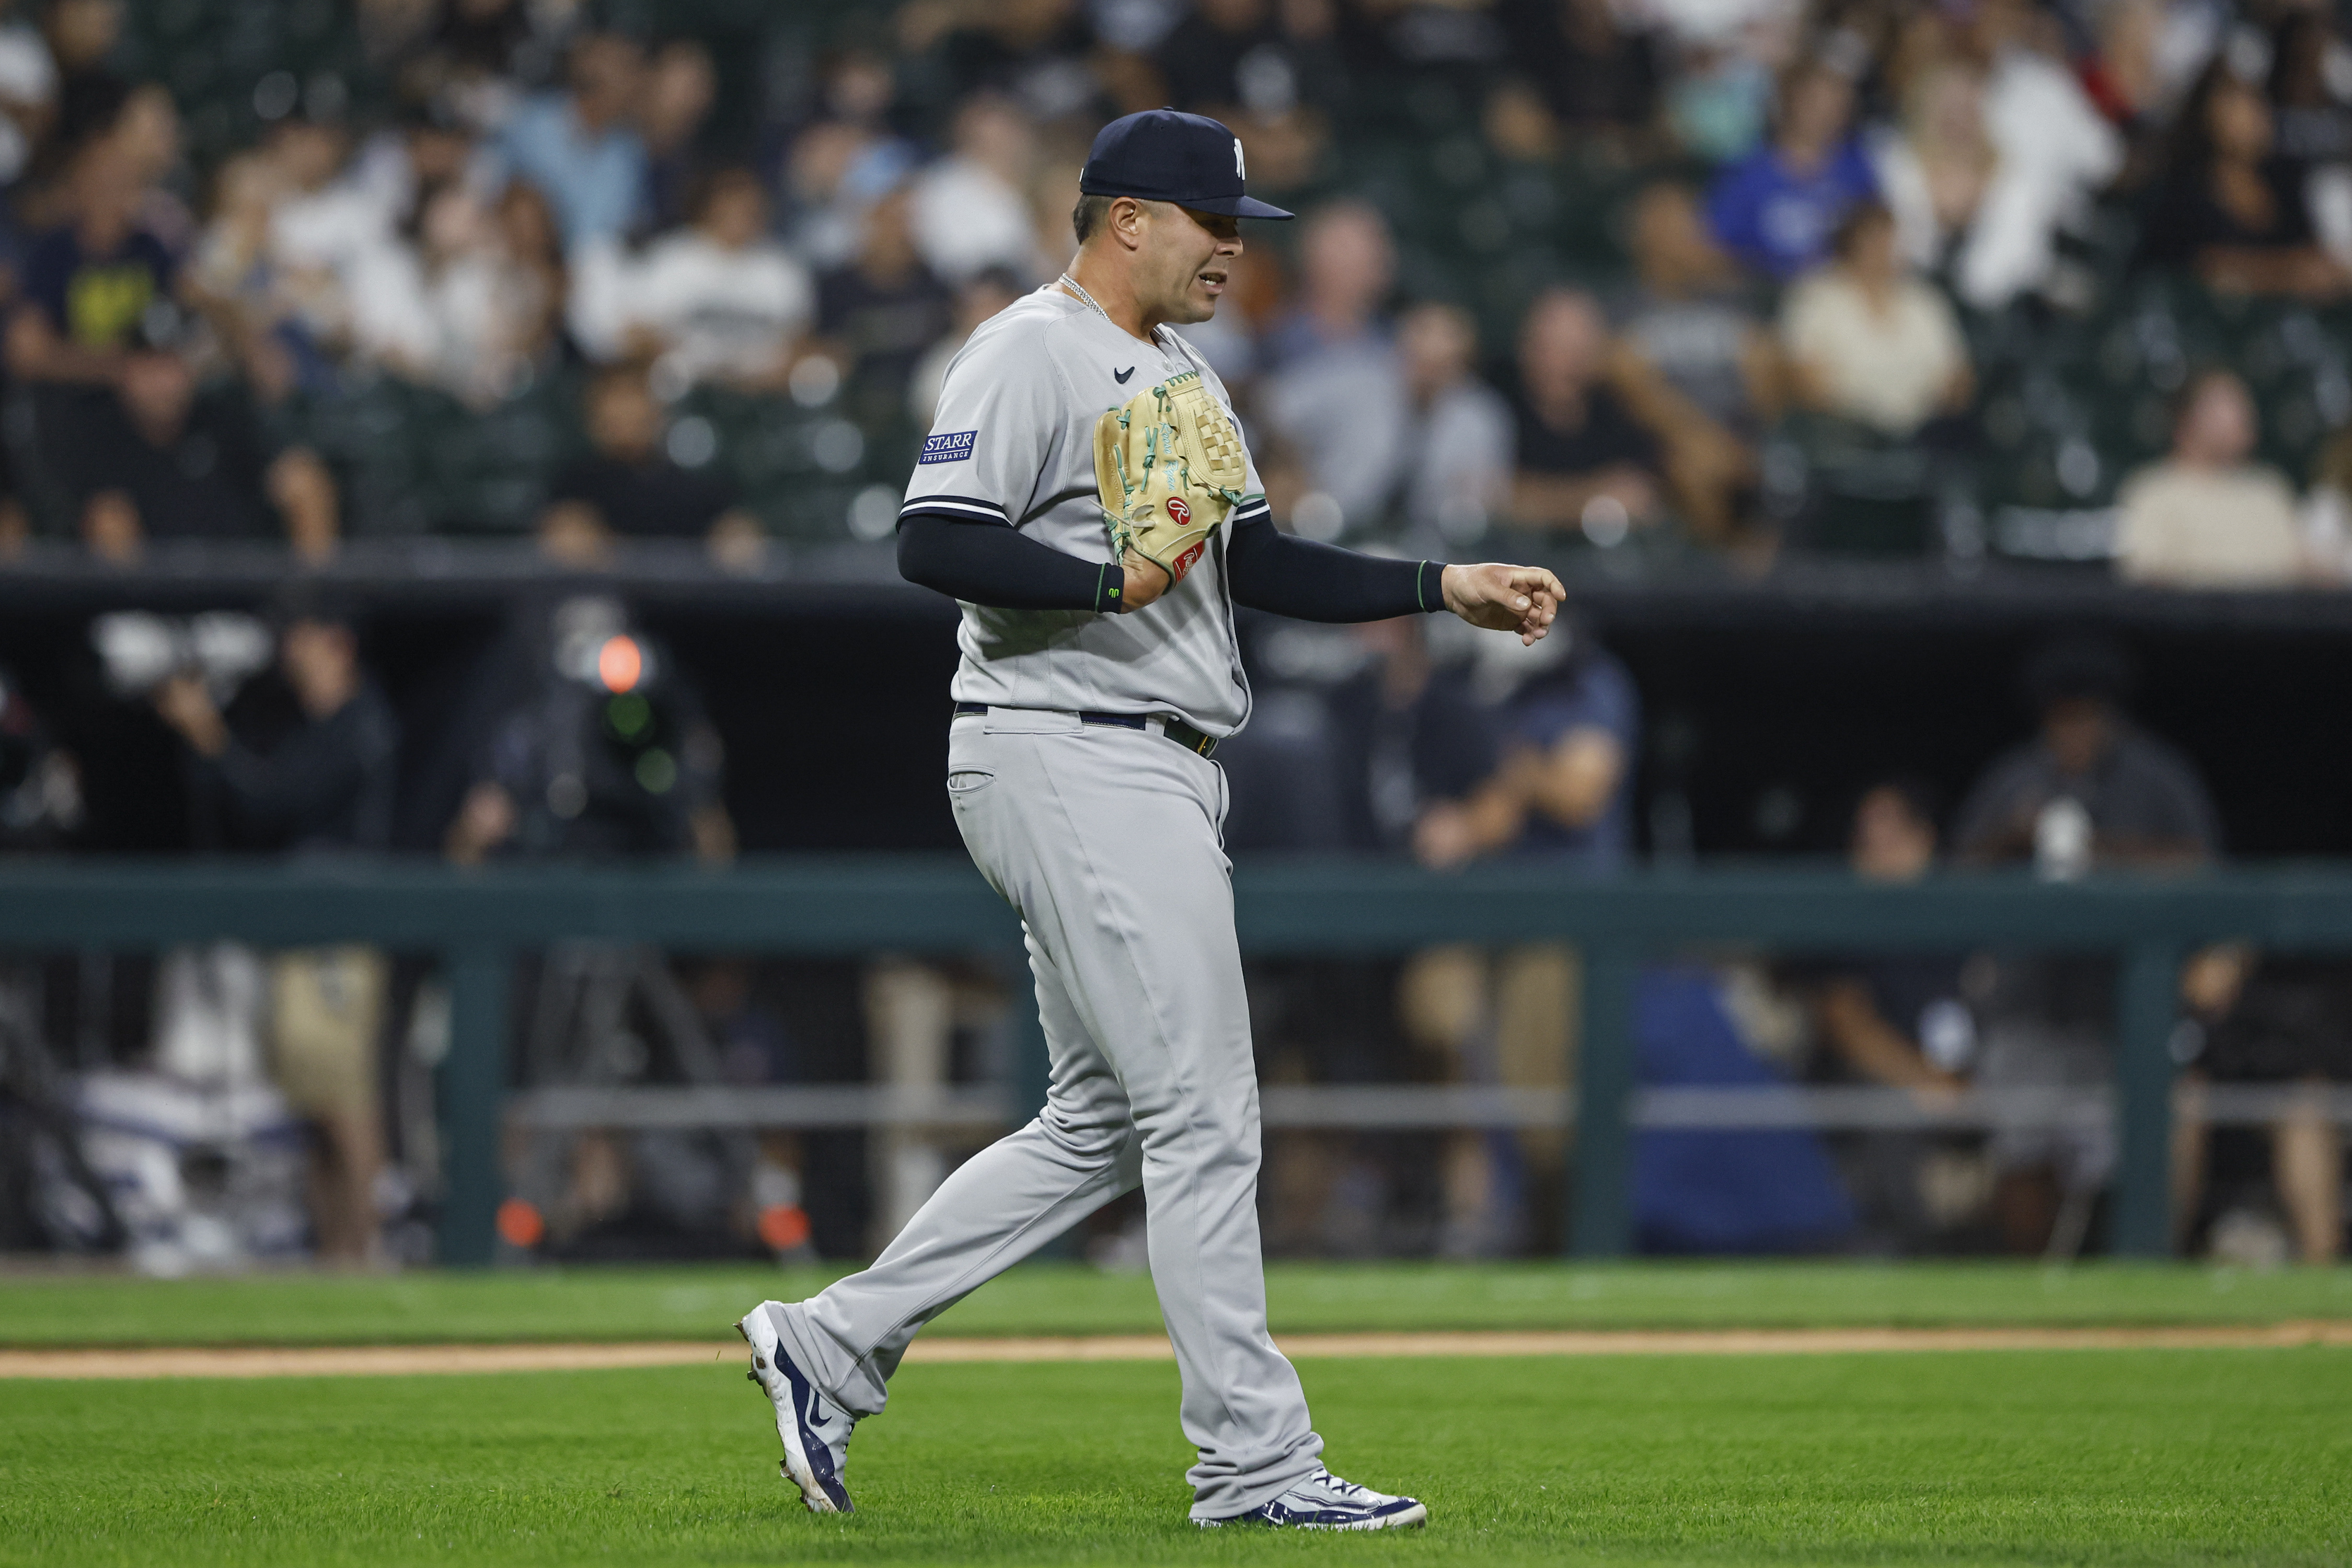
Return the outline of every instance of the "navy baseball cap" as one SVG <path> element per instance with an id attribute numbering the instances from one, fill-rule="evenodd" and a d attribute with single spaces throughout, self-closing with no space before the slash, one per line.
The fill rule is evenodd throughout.
<path id="1" fill-rule="evenodd" d="M 1164 109 L 1129 114 L 1107 125 L 1095 138 L 1079 185 L 1083 194 L 1170 202 L 1200 211 L 1225 216 L 1287 219 L 1295 215 L 1244 194 L 1245 169 L 1241 142 L 1223 124 L 1203 116 Z"/>

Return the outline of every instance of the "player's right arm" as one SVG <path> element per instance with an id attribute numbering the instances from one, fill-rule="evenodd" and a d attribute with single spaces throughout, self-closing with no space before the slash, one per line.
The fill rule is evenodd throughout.
<path id="1" fill-rule="evenodd" d="M 1144 608 L 1168 586 L 1167 574 L 1129 552 L 1127 566 L 1087 562 L 1055 550 L 1011 528 L 930 512 L 901 514 L 896 555 L 902 577 L 966 602 L 1001 608 L 1081 610 L 1106 614 Z"/>
<path id="2" fill-rule="evenodd" d="M 1078 438 L 1063 428 L 1074 403 L 1037 331 L 1027 322 L 1002 322 L 982 329 L 950 365 L 932 426 L 909 482 L 898 525 L 898 564 L 904 578 L 967 602 L 1000 608 L 1117 612 L 1148 605 L 1165 585 L 1164 574 L 1076 557 L 1020 532 L 1015 525 L 1030 507 L 1056 437 Z"/>

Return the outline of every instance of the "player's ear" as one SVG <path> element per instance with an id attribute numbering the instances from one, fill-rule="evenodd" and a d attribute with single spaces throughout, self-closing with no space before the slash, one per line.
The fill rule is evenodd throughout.
<path id="1" fill-rule="evenodd" d="M 1107 217 L 1107 226 L 1122 246 L 1131 250 L 1141 247 L 1145 228 L 1149 221 L 1148 204 L 1137 198 L 1115 197 Z"/>

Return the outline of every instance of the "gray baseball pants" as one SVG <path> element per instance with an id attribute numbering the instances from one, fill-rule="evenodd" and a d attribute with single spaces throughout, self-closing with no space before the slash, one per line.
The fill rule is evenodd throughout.
<path id="1" fill-rule="evenodd" d="M 1037 1119 L 971 1158 L 951 1174 L 869 1268 L 779 1314 L 782 1342 L 822 1393 L 856 1417 L 878 1413 L 902 1352 L 925 1322 L 1108 1201 L 1140 1184 L 1146 1193 L 1150 1268 L 1181 1377 L 1181 1426 L 1201 1456 L 1190 1471 L 1195 1519 L 1229 1518 L 1255 1508 L 1319 1468 L 1320 1449 L 1297 1373 L 1268 1334 L 1255 1200 L 1260 1148 L 1257 1084 L 1221 829 L 1227 802 L 1222 769 L 1152 731 L 1083 724 L 1072 714 L 998 708 L 952 723 L 949 786 L 961 833 L 983 876 L 1021 913 L 1052 1070 L 1046 1107 Z"/>

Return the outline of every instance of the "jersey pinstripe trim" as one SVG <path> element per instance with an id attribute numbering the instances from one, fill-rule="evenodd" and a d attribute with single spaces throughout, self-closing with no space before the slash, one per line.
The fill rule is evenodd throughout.
<path id="1" fill-rule="evenodd" d="M 1245 496 L 1235 507 L 1227 520 L 1229 523 L 1237 523 L 1262 516 L 1270 516 L 1270 507 L 1265 495 Z"/>
<path id="2" fill-rule="evenodd" d="M 994 503 L 977 498 L 955 496 L 928 495 L 909 499 L 901 506 L 900 520 L 918 513 L 934 512 L 973 521 L 1009 522 L 1005 510 Z"/>

